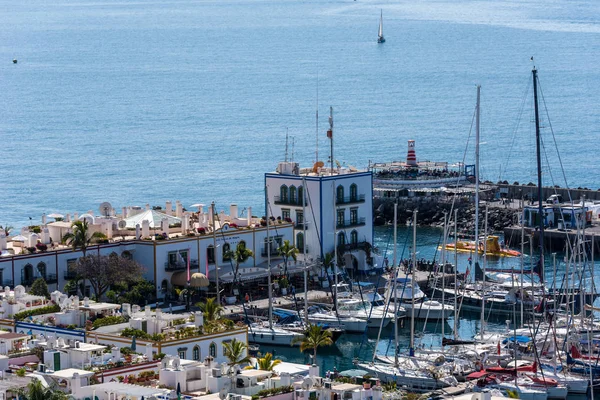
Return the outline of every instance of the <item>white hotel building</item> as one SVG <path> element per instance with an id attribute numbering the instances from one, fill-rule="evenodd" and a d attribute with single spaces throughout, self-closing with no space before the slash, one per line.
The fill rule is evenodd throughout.
<path id="1" fill-rule="evenodd" d="M 289 218 L 294 224 L 294 244 L 302 253 L 306 245 L 307 258 L 316 260 L 333 251 L 335 247 L 342 250 L 344 268 L 363 273 L 378 267 L 370 250 L 373 242 L 372 173 L 368 171 L 362 171 L 341 167 L 332 169 L 323 167 L 300 168 L 297 162 L 281 162 L 275 172 L 265 174 L 265 182 L 270 209 L 269 214 L 284 220 Z"/>

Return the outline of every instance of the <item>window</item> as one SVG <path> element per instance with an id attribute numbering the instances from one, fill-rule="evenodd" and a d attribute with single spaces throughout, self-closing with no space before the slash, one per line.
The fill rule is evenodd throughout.
<path id="1" fill-rule="evenodd" d="M 73 279 L 76 275 L 76 269 L 77 259 L 68 259 L 67 262 L 67 275 L 71 277 L 67 279 Z"/>
<path id="2" fill-rule="evenodd" d="M 28 263 L 23 267 L 22 272 L 21 280 L 21 284 L 26 285 L 30 285 L 33 281 L 33 267 L 32 265 Z"/>
<path id="3" fill-rule="evenodd" d="M 46 279 L 46 264 L 43 262 L 39 262 L 37 266 L 37 269 L 39 273 L 42 278 Z"/>
<path id="4" fill-rule="evenodd" d="M 303 186 L 299 186 L 298 189 L 297 198 L 298 196 L 298 204 L 303 205 L 304 197 L 304 191 Z"/>
<path id="5" fill-rule="evenodd" d="M 351 184 L 350 187 L 350 201 L 354 201 L 353 202 L 358 200 L 358 194 L 357 185 L 355 184 Z"/>
<path id="6" fill-rule="evenodd" d="M 344 201 L 344 189 L 342 185 L 340 185 L 337 187 L 336 194 L 336 198 L 338 203 L 343 203 Z"/>
<path id="7" fill-rule="evenodd" d="M 338 235 L 338 246 L 342 246 L 345 245 L 345 236 L 344 232 L 339 232 Z"/>
<path id="8" fill-rule="evenodd" d="M 351 233 L 350 237 L 350 241 L 352 245 L 354 245 L 358 244 L 358 232 L 355 230 L 354 229 Z"/>
<path id="9" fill-rule="evenodd" d="M 304 251 L 304 236 L 302 232 L 300 232 L 296 234 L 296 247 L 299 251 L 301 253 L 305 252 Z"/>
<path id="10" fill-rule="evenodd" d="M 287 203 L 288 201 L 288 188 L 286 185 L 282 185 L 280 188 L 280 201 L 284 203 Z"/>
<path id="11" fill-rule="evenodd" d="M 215 253 L 213 245 L 209 245 L 207 248 L 206 253 L 208 262 L 211 263 L 215 263 Z"/>
<path id="12" fill-rule="evenodd" d="M 354 208 L 350 210 L 350 224 L 352 225 L 356 225 L 358 222 L 358 209 L 356 208 Z"/>
<path id="13" fill-rule="evenodd" d="M 296 224 L 298 225 L 302 225 L 304 222 L 304 216 L 302 211 L 296 211 Z"/>
<path id="14" fill-rule="evenodd" d="M 186 351 L 184 350 L 178 350 L 178 355 L 180 359 L 185 359 L 186 357 Z"/>
<path id="15" fill-rule="evenodd" d="M 84 291 L 84 297 L 89 297 L 87 298 L 91 297 L 91 287 L 90 285 L 86 285 Z"/>
<path id="16" fill-rule="evenodd" d="M 296 204 L 297 202 L 297 190 L 295 186 L 290 186 L 289 191 L 289 198 L 290 204 Z"/>
<path id="17" fill-rule="evenodd" d="M 198 345 L 195 345 L 193 349 L 192 359 L 197 361 L 200 360 L 200 349 Z"/>
<path id="18" fill-rule="evenodd" d="M 228 261 L 231 259 L 231 255 L 230 253 L 231 249 L 229 243 L 224 243 L 223 246 L 222 253 L 222 257 L 223 261 Z"/>
<path id="19" fill-rule="evenodd" d="M 343 209 L 338 209 L 337 212 L 337 225 L 338 227 L 342 227 L 344 226 L 345 210 Z"/>
<path id="20" fill-rule="evenodd" d="M 291 214 L 290 211 L 290 209 L 282 209 L 281 212 L 282 212 L 282 216 L 281 216 L 283 220 L 289 219 Z"/>
<path id="21" fill-rule="evenodd" d="M 264 239 L 264 251 L 263 255 L 267 255 L 267 252 L 270 247 L 270 255 L 279 255 L 278 248 L 282 246 L 283 241 L 283 237 L 281 236 L 272 236 L 270 237 L 271 241 L 270 246 L 268 242 L 266 236 Z"/>
<path id="22" fill-rule="evenodd" d="M 217 354 L 217 348 L 215 343 L 213 342 L 212 342 L 209 347 L 209 355 L 214 358 L 216 358 Z"/>
<path id="23" fill-rule="evenodd" d="M 168 255 L 168 262 L 169 266 L 173 266 L 184 265 L 187 263 L 188 251 L 186 250 L 178 250 L 180 251 L 169 252 Z"/>

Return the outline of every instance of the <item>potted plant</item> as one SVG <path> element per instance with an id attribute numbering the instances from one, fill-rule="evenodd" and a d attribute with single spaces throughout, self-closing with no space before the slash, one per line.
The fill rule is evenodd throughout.
<path id="1" fill-rule="evenodd" d="M 281 288 L 281 292 L 283 296 L 287 295 L 287 289 L 289 285 L 289 283 L 288 279 L 284 276 L 282 276 L 278 281 L 279 287 Z"/>

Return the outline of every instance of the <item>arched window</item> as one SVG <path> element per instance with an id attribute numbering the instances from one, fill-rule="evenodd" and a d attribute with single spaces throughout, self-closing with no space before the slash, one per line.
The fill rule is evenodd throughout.
<path id="1" fill-rule="evenodd" d="M 209 245 L 207 248 L 206 253 L 207 259 L 209 263 L 215 263 L 215 254 L 213 245 Z"/>
<path id="2" fill-rule="evenodd" d="M 351 233 L 350 238 L 351 244 L 355 245 L 358 244 L 358 232 L 355 230 L 354 229 Z"/>
<path id="3" fill-rule="evenodd" d="M 238 248 L 243 249 L 241 248 L 246 248 L 247 246 L 246 247 L 246 242 L 242 240 L 242 241 L 239 242 L 237 246 Z"/>
<path id="4" fill-rule="evenodd" d="M 339 185 L 337 188 L 336 193 L 336 197 L 337 203 L 344 203 L 344 189 L 342 185 Z"/>
<path id="5" fill-rule="evenodd" d="M 197 361 L 200 360 L 200 349 L 198 345 L 197 345 L 193 347 L 192 359 Z"/>
<path id="6" fill-rule="evenodd" d="M 166 294 L 168 291 L 168 280 L 166 279 L 164 279 L 161 284 L 161 292 L 166 295 Z"/>
<path id="7" fill-rule="evenodd" d="M 280 202 L 285 203 L 289 202 L 288 201 L 288 188 L 286 185 L 282 185 L 280 188 Z"/>
<path id="8" fill-rule="evenodd" d="M 209 354 L 211 357 L 216 358 L 217 354 L 217 347 L 215 343 L 213 342 L 212 342 L 209 347 Z"/>
<path id="9" fill-rule="evenodd" d="M 342 246 L 345 245 L 345 236 L 344 232 L 339 232 L 338 235 L 338 246 Z"/>
<path id="10" fill-rule="evenodd" d="M 31 285 L 33 282 L 33 268 L 32 264 L 27 263 L 24 267 L 23 266 L 21 280 L 21 284 L 27 286 L 27 285 Z"/>
<path id="11" fill-rule="evenodd" d="M 227 243 L 226 242 L 223 246 L 222 253 L 222 257 L 223 261 L 229 261 L 231 258 L 230 250 L 231 252 L 230 245 Z"/>
<path id="12" fill-rule="evenodd" d="M 39 273 L 42 278 L 46 279 L 46 264 L 43 262 L 39 262 L 37 266 L 37 269 Z"/>
<path id="13" fill-rule="evenodd" d="M 350 185 L 350 201 L 352 201 L 354 202 L 358 200 L 358 192 L 357 185 L 353 183 L 353 184 Z"/>
<path id="14" fill-rule="evenodd" d="M 299 251 L 301 253 L 305 252 L 304 251 L 304 234 L 301 232 L 300 232 L 296 234 L 296 246 L 295 246 Z"/>
<path id="15" fill-rule="evenodd" d="M 289 191 L 289 200 L 290 204 L 296 204 L 297 202 L 297 190 L 295 186 L 290 186 Z"/>
<path id="16" fill-rule="evenodd" d="M 299 205 L 303 205 L 304 199 L 304 191 L 303 186 L 299 186 L 298 188 L 297 195 L 298 199 L 298 203 Z"/>

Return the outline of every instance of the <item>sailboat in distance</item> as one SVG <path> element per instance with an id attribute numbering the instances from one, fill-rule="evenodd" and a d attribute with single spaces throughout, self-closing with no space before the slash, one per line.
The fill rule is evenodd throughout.
<path id="1" fill-rule="evenodd" d="M 383 24 L 382 13 L 382 9 L 381 11 L 380 22 L 379 27 L 377 43 L 384 43 L 385 41 L 385 39 L 383 35 Z"/>

